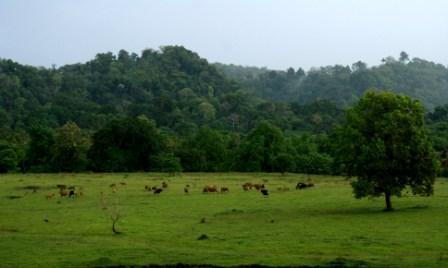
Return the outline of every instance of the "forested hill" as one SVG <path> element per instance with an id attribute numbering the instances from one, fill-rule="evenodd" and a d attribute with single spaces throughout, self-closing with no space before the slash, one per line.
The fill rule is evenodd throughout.
<path id="1" fill-rule="evenodd" d="M 156 120 L 159 125 L 174 128 L 183 128 L 192 123 L 207 123 L 224 114 L 231 114 L 234 107 L 239 104 L 231 98 L 238 98 L 238 85 L 221 75 L 216 69 L 195 53 L 180 47 L 163 47 L 161 51 L 145 50 L 139 55 L 122 50 L 116 55 L 109 53 L 99 54 L 92 60 L 83 64 L 66 65 L 57 69 L 47 69 L 21 65 L 10 60 L 0 60 L 0 121 L 3 127 L 19 128 L 35 124 L 56 127 L 73 120 L 82 128 L 96 129 L 113 118 L 121 116 L 132 116 L 145 115 Z"/>
<path id="2" fill-rule="evenodd" d="M 146 49 L 139 55 L 122 50 L 116 55 L 109 53 L 97 54 L 94 59 L 85 63 L 68 65 L 57 68 L 40 68 L 22 65 L 11 60 L 0 60 L 0 129 L 29 129 L 36 125 L 56 129 L 71 120 L 83 129 L 98 130 L 114 118 L 134 117 L 143 115 L 156 121 L 157 126 L 181 134 L 192 133 L 203 126 L 226 131 L 247 132 L 263 120 L 268 120 L 285 130 L 327 131 L 342 118 L 343 113 L 341 108 L 351 104 L 369 88 L 386 89 L 419 98 L 430 109 L 448 102 L 448 69 L 442 65 L 415 58 L 409 61 L 403 54 L 399 61 L 389 57 L 379 66 L 369 68 L 362 62 L 355 63 L 351 68 L 342 66 L 325 67 L 308 71 L 289 69 L 285 71 L 274 71 L 262 68 L 217 64 L 211 64 L 195 53 L 179 46 L 167 46 L 157 50 Z"/>
<path id="3" fill-rule="evenodd" d="M 383 89 L 410 96 L 421 100 L 427 109 L 431 110 L 435 107 L 448 103 L 448 68 L 443 65 L 416 58 L 409 60 L 409 56 L 403 51 L 398 60 L 391 57 L 384 58 L 381 65 L 369 68 L 366 64 L 360 61 L 355 63 L 350 67 L 338 65 L 312 69 L 307 72 L 300 68 L 296 70 L 290 68 L 285 71 L 276 71 L 263 68 L 245 67 L 232 65 L 214 64 L 218 69 L 230 78 L 238 82 L 257 96 L 267 100 L 297 102 L 302 104 L 311 102 L 320 99 L 328 99 L 340 106 L 347 106 L 353 104 L 368 89 Z"/>
<path id="4" fill-rule="evenodd" d="M 179 46 L 167 46 L 158 51 L 147 49 L 139 55 L 122 50 L 116 55 L 109 53 L 97 54 L 94 60 L 81 64 L 75 64 L 49 69 L 22 65 L 9 60 L 0 60 L 0 128 L 28 130 L 36 125 L 51 128 L 58 128 L 70 120 L 83 129 L 98 130 L 114 118 L 145 116 L 156 121 L 157 126 L 181 134 L 192 133 L 201 127 L 205 126 L 220 130 L 246 132 L 252 128 L 261 120 L 269 120 L 283 129 L 311 129 L 330 128 L 334 122 L 334 108 L 339 116 L 342 112 L 329 103 L 324 101 L 309 105 L 313 109 L 302 109 L 307 106 L 285 103 L 275 103 L 258 98 L 236 82 L 228 78 L 213 65 L 201 58 L 197 54 Z M 318 116 L 313 114 L 317 106 L 324 109 Z M 317 119 L 320 126 L 313 125 Z"/>

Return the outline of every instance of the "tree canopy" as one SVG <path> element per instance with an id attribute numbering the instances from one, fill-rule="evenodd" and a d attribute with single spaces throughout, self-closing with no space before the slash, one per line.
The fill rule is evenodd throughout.
<path id="1" fill-rule="evenodd" d="M 367 92 L 356 105 L 347 111 L 347 122 L 340 130 L 337 158 L 343 166 L 343 169 L 349 177 L 355 176 L 356 180 L 352 184 L 356 198 L 385 195 L 386 210 L 392 210 L 391 196 L 400 196 L 402 191 L 406 187 L 411 187 L 413 194 L 428 195 L 433 194 L 433 184 L 437 173 L 438 163 L 435 153 L 429 141 L 424 124 L 424 110 L 420 102 L 405 96 L 398 95 L 388 92 Z"/>

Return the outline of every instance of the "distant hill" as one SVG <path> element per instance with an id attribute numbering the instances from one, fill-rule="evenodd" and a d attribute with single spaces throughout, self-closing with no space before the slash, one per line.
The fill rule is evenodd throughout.
<path id="1" fill-rule="evenodd" d="M 381 65 L 369 68 L 362 62 L 354 63 L 351 67 L 338 65 L 312 69 L 306 73 L 301 69 L 295 70 L 291 68 L 285 71 L 276 71 L 251 67 L 216 64 L 215 66 L 226 76 L 240 83 L 250 92 L 266 100 L 276 101 L 297 102 L 303 104 L 322 99 L 328 99 L 340 106 L 347 106 L 358 100 L 361 95 L 368 89 L 383 89 L 410 96 L 421 100 L 427 109 L 431 110 L 436 107 L 448 103 L 448 68 L 442 65 L 416 58 L 409 60 L 405 57 L 400 60 L 396 60 L 392 57 L 386 57 Z"/>

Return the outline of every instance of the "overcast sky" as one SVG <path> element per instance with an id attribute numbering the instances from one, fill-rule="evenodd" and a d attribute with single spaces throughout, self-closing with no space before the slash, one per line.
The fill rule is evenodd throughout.
<path id="1" fill-rule="evenodd" d="M 361 60 L 373 65 L 380 63 L 381 58 L 391 55 L 397 57 L 402 49 L 413 57 L 418 57 L 448 65 L 448 1 L 424 0 L 310 0 L 306 1 L 292 0 L 121 0 L 0 0 L 0 58 L 9 58 L 21 63 L 41 66 L 60 65 L 90 60 L 99 52 L 111 51 L 116 53 L 121 49 L 138 53 L 147 48 L 157 48 L 164 45 L 182 45 L 212 62 L 230 63 L 281 69 L 302 67 L 306 69 L 312 67 L 337 64 L 349 65 L 356 61 Z"/>

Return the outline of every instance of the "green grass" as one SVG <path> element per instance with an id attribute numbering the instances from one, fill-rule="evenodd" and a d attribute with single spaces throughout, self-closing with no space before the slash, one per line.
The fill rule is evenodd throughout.
<path id="1" fill-rule="evenodd" d="M 132 173 L 128 175 L 122 174 L 48 174 L 6 175 L 0 176 L 0 267 L 79 267 L 99 265 L 120 265 L 169 264 L 179 263 L 224 265 L 261 264 L 274 266 L 303 265 L 324 265 L 336 260 L 364 263 L 369 267 L 448 267 L 448 182 L 441 178 L 436 184 L 434 196 L 425 198 L 406 195 L 401 198 L 393 198 L 394 212 L 383 212 L 384 202 L 382 198 L 356 200 L 353 197 L 349 183 L 341 177 L 312 176 L 315 188 L 298 191 L 294 190 L 295 183 L 306 180 L 304 175 L 252 174 L 226 173 L 214 174 L 201 173 L 169 177 L 161 174 Z M 73 199 L 56 197 L 50 200 L 45 199 L 46 193 L 57 192 L 55 184 L 72 184 L 84 187 L 83 196 Z M 114 235 L 111 230 L 111 221 L 107 215 L 117 200 L 123 217 L 117 225 L 122 234 Z M 256 191 L 244 192 L 240 185 L 245 182 L 262 183 L 264 179 L 271 194 L 267 199 Z M 202 193 L 202 187 L 207 184 L 230 187 L 229 194 Z M 158 196 L 144 190 L 145 185 L 160 185 L 162 181 L 168 181 L 169 188 Z M 125 181 L 127 186 L 118 186 L 118 193 L 112 194 L 109 184 Z M 41 186 L 37 193 L 22 188 L 29 185 Z M 190 195 L 184 194 L 183 188 L 186 183 L 193 185 Z M 275 189 L 280 186 L 288 186 L 292 191 L 280 192 Z M 100 192 L 104 192 L 104 202 L 109 207 L 103 211 Z M 209 239 L 197 240 L 204 233 Z M 10 199 L 11 195 L 22 198 Z M 205 223 L 199 222 L 205 217 Z"/>

